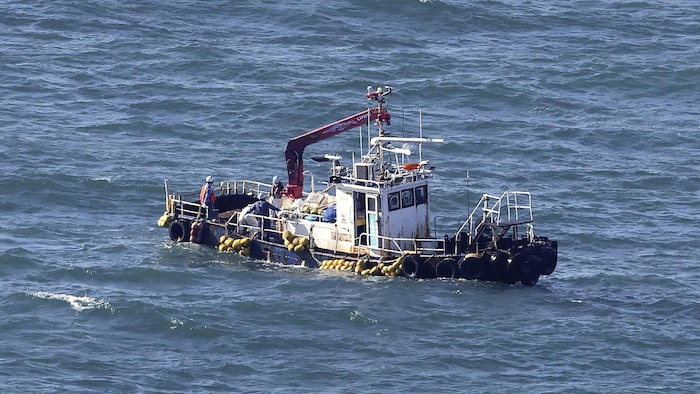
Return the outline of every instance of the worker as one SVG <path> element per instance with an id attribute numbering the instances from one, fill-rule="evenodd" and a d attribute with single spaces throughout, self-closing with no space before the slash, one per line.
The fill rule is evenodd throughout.
<path id="1" fill-rule="evenodd" d="M 277 212 L 281 210 L 265 200 L 261 192 L 258 196 L 258 201 L 248 205 L 242 209 L 239 215 L 238 224 L 243 234 L 247 230 L 245 227 L 253 227 L 255 228 L 260 227 L 260 222 L 258 218 L 263 218 L 263 228 L 271 228 L 271 220 L 268 219 L 273 211 Z"/>
<path id="2" fill-rule="evenodd" d="M 270 212 L 271 210 L 276 212 L 280 209 L 266 201 L 261 192 L 258 196 L 258 201 L 255 202 L 252 207 L 252 212 L 257 215 L 266 217 L 270 217 Z"/>
<path id="3" fill-rule="evenodd" d="M 279 179 L 278 176 L 274 176 L 273 179 L 272 184 L 271 195 L 275 198 L 281 198 L 282 196 L 283 191 L 284 187 L 282 183 Z"/>
<path id="4" fill-rule="evenodd" d="M 202 187 L 200 193 L 200 204 L 207 207 L 207 218 L 211 219 L 216 217 L 215 206 L 216 196 L 212 185 L 214 180 L 212 176 L 207 176 L 206 182 Z"/>

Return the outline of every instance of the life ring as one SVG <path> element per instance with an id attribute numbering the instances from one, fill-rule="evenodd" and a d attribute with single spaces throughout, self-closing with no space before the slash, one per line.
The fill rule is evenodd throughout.
<path id="1" fill-rule="evenodd" d="M 391 193 L 388 198 L 389 210 L 395 210 L 400 208 L 400 202 L 398 193 Z"/>
<path id="2" fill-rule="evenodd" d="M 402 190 L 401 193 L 402 207 L 406 207 L 413 206 L 414 202 L 414 200 L 413 189 Z"/>
<path id="3" fill-rule="evenodd" d="M 403 169 L 406 170 L 415 170 L 419 168 L 420 168 L 420 163 L 410 162 L 411 163 L 407 163 L 403 164 Z"/>
<path id="4" fill-rule="evenodd" d="M 458 277 L 457 263 L 454 258 L 449 257 L 442 260 L 436 264 L 435 268 L 436 276 L 439 278 L 453 278 Z"/>
<path id="5" fill-rule="evenodd" d="M 190 223 L 185 221 L 185 222 L 179 220 L 175 220 L 170 223 L 169 230 L 169 235 L 172 240 L 178 242 L 185 242 L 189 241 L 190 237 Z"/>

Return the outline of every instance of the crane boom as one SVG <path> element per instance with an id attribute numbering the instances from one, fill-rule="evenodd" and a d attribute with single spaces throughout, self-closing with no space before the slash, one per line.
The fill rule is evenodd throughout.
<path id="1" fill-rule="evenodd" d="M 303 174 L 303 153 L 306 146 L 320 141 L 345 131 L 355 128 L 372 121 L 386 122 L 388 125 L 390 120 L 390 114 L 382 106 L 384 102 L 383 96 L 387 95 L 391 93 L 391 88 L 387 87 L 385 92 L 380 88 L 375 92 L 370 92 L 368 87 L 367 99 L 377 101 L 379 105 L 375 108 L 369 108 L 366 110 L 300 135 L 289 140 L 285 153 L 285 157 L 288 176 L 288 183 L 284 193 L 291 197 L 298 198 L 302 196 L 303 184 L 304 179 Z"/>

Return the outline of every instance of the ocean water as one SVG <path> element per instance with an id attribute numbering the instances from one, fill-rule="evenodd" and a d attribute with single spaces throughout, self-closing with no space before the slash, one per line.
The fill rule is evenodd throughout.
<path id="1" fill-rule="evenodd" d="M 557 392 L 584 393 L 695 392 L 700 390 L 700 261 L 696 253 L 700 231 L 700 5 L 695 1 L 443 1 L 435 0 L 130 2 L 92 1 L 3 1 L 0 13 L 0 293 L 0 392 Z M 196 191 L 208 174 L 221 179 L 251 178 L 266 181 L 285 172 L 283 153 L 288 138 L 365 109 L 365 86 L 394 86 L 388 102 L 394 135 L 417 133 L 419 109 L 425 136 L 446 138 L 445 144 L 424 146 L 423 155 L 436 167 L 431 199 L 437 234 L 455 231 L 480 194 L 524 189 L 533 192 L 536 234 L 559 240 L 559 263 L 556 272 L 532 287 L 465 281 L 362 277 L 271 266 L 190 244 L 174 244 L 155 222 L 164 209 L 163 178 L 178 192 Z M 307 156 L 333 152 L 349 160 L 358 143 L 353 132 L 307 147 Z M 317 180 L 327 177 L 325 167 L 306 161 Z"/>

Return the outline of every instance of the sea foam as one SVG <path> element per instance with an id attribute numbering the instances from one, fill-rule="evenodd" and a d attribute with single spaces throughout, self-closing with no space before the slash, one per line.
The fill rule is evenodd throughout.
<path id="1" fill-rule="evenodd" d="M 67 302 L 74 310 L 79 312 L 88 309 L 110 309 L 111 305 L 106 300 L 102 299 L 99 300 L 88 296 L 75 296 L 67 294 L 58 294 L 47 292 L 36 292 L 30 294 L 34 297 L 42 299 L 59 300 Z"/>

